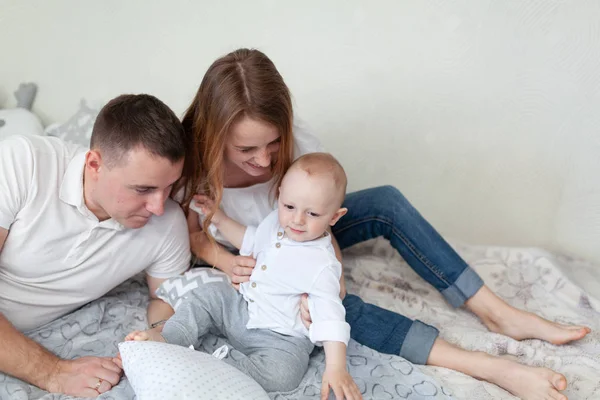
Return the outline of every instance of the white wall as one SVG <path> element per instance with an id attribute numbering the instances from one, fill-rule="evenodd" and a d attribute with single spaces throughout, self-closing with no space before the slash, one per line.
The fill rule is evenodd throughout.
<path id="1" fill-rule="evenodd" d="M 259 47 L 273 59 L 294 93 L 297 110 L 346 166 L 353 189 L 384 183 L 396 184 L 443 234 L 473 243 L 539 246 L 574 253 L 600 261 L 600 131 L 600 2 L 593 0 L 474 0 L 282 1 L 268 0 L 240 1 L 0 0 L 0 104 L 13 105 L 11 93 L 21 81 L 35 81 L 41 86 L 34 108 L 48 122 L 63 120 L 74 112 L 81 97 L 99 103 L 123 92 L 148 92 L 156 95 L 182 114 L 208 66 L 217 57 L 240 46 Z"/>

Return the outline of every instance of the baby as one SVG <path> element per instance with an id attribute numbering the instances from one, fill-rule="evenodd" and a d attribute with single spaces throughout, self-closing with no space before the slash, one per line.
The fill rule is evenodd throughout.
<path id="1" fill-rule="evenodd" d="M 321 391 L 323 396 L 327 396 L 331 387 L 337 399 L 361 399 L 361 393 L 346 369 L 346 349 L 350 334 L 350 327 L 345 321 L 345 310 L 339 297 L 340 289 L 341 265 L 336 258 L 328 228 L 336 223 L 347 211 L 342 205 L 346 189 L 347 179 L 343 168 L 333 156 L 325 153 L 311 153 L 298 158 L 287 171 L 279 188 L 278 207 L 256 227 L 245 227 L 228 217 L 220 210 L 216 211 L 211 222 L 243 255 L 252 255 L 256 260 L 256 266 L 249 281 L 240 285 L 239 293 L 228 284 L 208 283 L 194 290 L 165 324 L 161 334 L 154 330 L 131 332 L 125 340 L 152 340 L 188 346 L 196 344 L 201 337 L 215 329 L 225 336 L 232 346 L 231 356 L 223 359 L 253 378 L 268 391 L 287 391 L 295 389 L 300 383 L 308 367 L 309 356 L 315 345 L 322 345 L 325 351 L 326 363 Z M 312 323 L 308 330 L 302 323 L 299 304 L 303 293 L 307 293 Z M 213 202 L 207 201 L 200 206 L 205 215 L 213 208 Z"/>

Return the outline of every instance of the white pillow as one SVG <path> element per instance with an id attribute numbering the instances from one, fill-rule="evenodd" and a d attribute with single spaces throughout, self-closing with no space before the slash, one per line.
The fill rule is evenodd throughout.
<path id="1" fill-rule="evenodd" d="M 124 371 L 139 400 L 158 400 L 201 399 L 212 400 L 216 399 L 229 400 L 268 400 L 269 397 L 262 387 L 252 379 L 234 367 L 208 354 L 188 348 L 176 345 L 158 342 L 144 341 L 130 341 L 119 343 L 119 350 L 122 358 Z"/>
<path id="2" fill-rule="evenodd" d="M 17 134 L 20 135 L 42 135 L 44 130 L 40 120 L 36 115 L 28 110 L 21 108 L 15 108 L 13 109 L 6 109 L 0 110 L 0 140 L 9 136 Z"/>

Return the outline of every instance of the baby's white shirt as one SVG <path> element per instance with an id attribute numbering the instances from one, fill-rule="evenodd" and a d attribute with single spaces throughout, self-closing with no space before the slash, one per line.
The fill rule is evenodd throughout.
<path id="1" fill-rule="evenodd" d="M 347 344 L 350 337 L 350 326 L 345 321 L 345 309 L 339 296 L 340 288 L 341 265 L 336 258 L 330 235 L 326 233 L 322 238 L 306 242 L 297 242 L 286 237 L 283 229 L 278 222 L 278 213 L 275 209 L 256 228 L 248 225 L 239 254 L 255 256 L 256 264 L 249 281 L 240 285 L 240 292 L 248 303 L 249 318 L 247 329 L 269 329 L 282 334 L 300 337 L 309 337 L 313 343 L 320 345 L 325 341 L 338 341 Z M 309 331 L 303 326 L 300 315 L 300 300 L 303 293 L 307 293 L 312 323 Z"/>

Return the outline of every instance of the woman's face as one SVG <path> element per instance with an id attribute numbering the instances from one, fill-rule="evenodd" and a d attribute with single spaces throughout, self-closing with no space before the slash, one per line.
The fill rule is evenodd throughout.
<path id="1" fill-rule="evenodd" d="M 237 121 L 231 126 L 225 148 L 225 160 L 234 165 L 253 177 L 258 177 L 271 173 L 271 167 L 276 160 L 280 145 L 280 133 L 276 127 L 263 121 L 257 120 L 245 116 Z"/>

